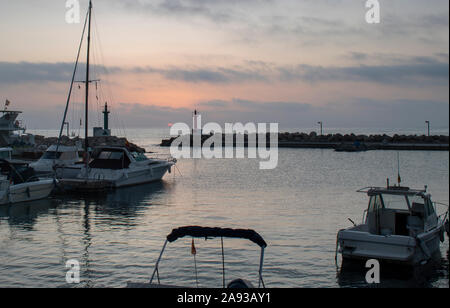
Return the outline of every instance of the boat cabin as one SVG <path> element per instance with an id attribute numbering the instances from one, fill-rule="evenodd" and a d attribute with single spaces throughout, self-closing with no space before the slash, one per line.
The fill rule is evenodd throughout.
<path id="1" fill-rule="evenodd" d="M 44 153 L 39 160 L 29 165 L 37 172 L 44 173 L 48 173 L 53 171 L 53 165 L 69 165 L 74 164 L 80 161 L 79 153 L 80 149 L 76 146 L 63 146 L 51 145 Z"/>
<path id="2" fill-rule="evenodd" d="M 135 158 L 130 157 L 129 153 L 126 149 L 122 148 L 96 148 L 93 154 L 93 158 L 89 165 L 90 168 L 99 169 L 110 169 L 114 170 L 127 169 Z"/>
<path id="3" fill-rule="evenodd" d="M 79 151 L 78 147 L 74 146 L 61 146 L 57 147 L 56 145 L 51 145 L 43 155 L 41 158 L 43 160 L 55 160 L 68 161 L 73 160 L 75 161 L 79 159 Z"/>
<path id="4" fill-rule="evenodd" d="M 393 186 L 386 188 L 370 188 L 367 190 L 361 190 L 358 192 L 366 192 L 369 197 L 369 203 L 364 227 L 368 229 L 367 231 L 372 234 L 388 236 L 389 235 L 415 236 L 436 226 L 438 219 L 432 202 L 429 194 L 424 190 L 413 190 L 406 187 Z"/>

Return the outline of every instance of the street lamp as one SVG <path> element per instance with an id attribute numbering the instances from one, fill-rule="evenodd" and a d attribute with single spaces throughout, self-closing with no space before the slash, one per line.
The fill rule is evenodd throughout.
<path id="1" fill-rule="evenodd" d="M 317 123 L 320 125 L 320 134 L 322 137 L 323 133 L 323 124 L 321 121 Z"/>
<path id="2" fill-rule="evenodd" d="M 427 123 L 428 132 L 428 136 L 430 136 L 430 121 L 425 121 L 426 125 Z"/>

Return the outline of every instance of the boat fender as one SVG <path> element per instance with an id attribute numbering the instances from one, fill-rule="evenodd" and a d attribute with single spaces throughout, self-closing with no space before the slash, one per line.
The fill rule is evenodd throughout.
<path id="1" fill-rule="evenodd" d="M 445 239 L 444 236 L 444 228 L 442 227 L 439 232 L 440 238 L 441 243 L 443 243 Z"/>
<path id="2" fill-rule="evenodd" d="M 27 187 L 26 192 L 29 199 L 31 196 L 30 189 L 31 188 Z"/>

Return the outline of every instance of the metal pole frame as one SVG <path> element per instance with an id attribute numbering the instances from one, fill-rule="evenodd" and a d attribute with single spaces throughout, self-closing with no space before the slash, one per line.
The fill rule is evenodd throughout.
<path id="1" fill-rule="evenodd" d="M 264 259 L 264 247 L 262 247 L 261 250 L 260 264 L 259 273 L 259 277 L 258 288 L 261 288 L 261 283 L 264 289 L 265 287 L 265 285 L 262 276 L 263 265 Z"/>
<path id="2" fill-rule="evenodd" d="M 162 257 L 163 253 L 165 250 L 166 246 L 168 242 L 168 240 L 166 240 L 163 246 L 162 250 L 156 263 L 155 268 L 150 280 L 150 284 L 151 284 L 153 280 L 156 273 L 158 272 L 158 276 L 159 276 L 159 271 L 158 271 L 159 263 Z"/>

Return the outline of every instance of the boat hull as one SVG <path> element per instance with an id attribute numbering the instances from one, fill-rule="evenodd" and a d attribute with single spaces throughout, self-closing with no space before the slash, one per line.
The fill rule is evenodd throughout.
<path id="1" fill-rule="evenodd" d="M 344 259 L 376 259 L 382 261 L 412 265 L 419 264 L 430 259 L 432 255 L 439 251 L 443 228 L 442 223 L 438 227 L 426 232 L 422 233 L 416 237 L 395 235 L 388 236 L 371 234 L 367 232 L 349 229 L 339 231 L 338 236 L 339 251 L 342 255 Z"/>
<path id="2" fill-rule="evenodd" d="M 47 179 L 45 180 L 40 180 L 35 182 L 31 182 L 9 186 L 9 189 L 3 190 L 0 193 L 0 205 L 10 204 L 22 202 L 26 202 L 48 198 L 55 186 L 55 181 L 52 179 Z"/>
<path id="3" fill-rule="evenodd" d="M 70 184 L 72 180 L 76 180 L 78 182 L 76 186 L 80 189 L 80 185 L 84 183 L 88 186 L 95 186 L 94 183 L 106 183 L 103 187 L 116 188 L 125 187 L 148 183 L 161 180 L 167 172 L 171 172 L 172 163 L 168 162 L 154 165 L 150 167 L 144 166 L 140 168 L 113 170 L 107 169 L 99 169 L 93 168 L 89 169 L 89 177 L 82 176 L 85 172 L 83 167 L 74 167 L 62 168 L 58 170 L 58 178 L 61 178 L 61 182 L 64 187 L 70 190 Z"/>

